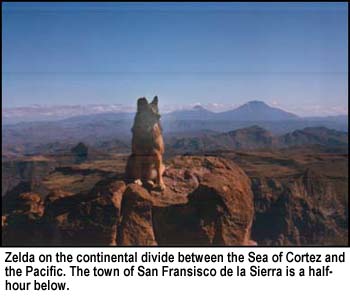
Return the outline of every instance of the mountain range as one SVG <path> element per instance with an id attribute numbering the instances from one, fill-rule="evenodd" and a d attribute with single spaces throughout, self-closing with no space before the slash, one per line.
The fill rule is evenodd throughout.
<path id="1" fill-rule="evenodd" d="M 229 137 L 230 133 L 242 133 L 233 131 L 254 126 L 258 126 L 262 129 L 269 131 L 274 135 L 282 135 L 310 127 L 322 127 L 343 132 L 348 132 L 348 117 L 344 115 L 339 116 L 304 118 L 277 108 L 271 107 L 261 101 L 251 101 L 235 109 L 228 111 L 215 113 L 198 105 L 188 110 L 179 110 L 163 114 L 161 120 L 165 138 L 200 137 L 200 142 L 207 141 L 211 134 L 221 139 L 220 143 L 230 142 Z M 2 148 L 25 152 L 30 151 L 35 147 L 54 143 L 73 144 L 81 141 L 89 145 L 95 145 L 99 143 L 107 143 L 111 141 L 117 141 L 123 147 L 128 146 L 131 138 L 131 128 L 134 116 L 133 112 L 117 112 L 103 112 L 96 114 L 80 115 L 53 121 L 45 121 L 23 122 L 11 124 L 2 123 Z M 267 136 L 261 131 L 261 141 L 269 141 Z M 275 140 L 276 136 L 271 136 L 271 141 L 277 141 L 280 146 L 283 142 Z M 255 130 L 252 137 L 259 137 Z M 285 142 L 293 138 L 291 135 Z"/>
<path id="2" fill-rule="evenodd" d="M 275 135 L 269 131 L 257 126 L 250 126 L 250 127 L 239 129 L 224 133 L 212 133 L 189 137 L 176 137 L 170 138 L 167 142 L 167 150 L 173 154 L 194 153 L 201 153 L 218 150 L 248 150 L 271 149 L 276 149 L 307 146 L 314 146 L 316 145 L 331 148 L 334 150 L 340 149 L 347 150 L 348 144 L 348 133 L 322 127 L 310 127 L 280 135 Z"/>
<path id="3" fill-rule="evenodd" d="M 210 131 L 203 131 L 184 134 L 172 134 L 165 136 L 166 154 L 168 156 L 187 154 L 206 154 L 214 151 L 241 150 L 249 151 L 256 150 L 271 150 L 291 148 L 314 147 L 324 152 L 345 154 L 348 150 L 348 133 L 322 127 L 310 127 L 280 135 L 276 135 L 269 131 L 257 125 L 222 133 Z M 3 160 L 8 159 L 15 159 L 22 156 L 49 155 L 70 155 L 71 149 L 76 143 L 72 138 L 64 142 L 47 142 L 39 143 L 32 140 L 22 144 L 4 144 L 2 155 Z M 102 140 L 96 137 L 88 139 L 89 155 L 102 155 L 112 153 L 128 153 L 130 150 L 130 141 L 114 139 Z"/>
<path id="4" fill-rule="evenodd" d="M 332 120 L 336 121 L 340 119 L 344 120 L 348 115 L 317 117 L 301 117 L 289 112 L 283 110 L 279 108 L 269 106 L 264 101 L 254 100 L 246 103 L 236 108 L 220 112 L 214 112 L 198 104 L 191 108 L 174 110 L 169 112 L 168 107 L 164 112 L 162 109 L 163 119 L 170 120 L 190 120 L 243 121 L 275 121 L 298 120 L 304 119 L 311 120 Z M 114 115 L 115 118 L 133 116 L 134 112 L 132 107 L 119 104 L 110 105 L 100 104 L 102 105 L 94 104 L 96 105 L 47 106 L 33 105 L 35 106 L 12 108 L 3 108 L 2 115 L 3 124 L 14 124 L 23 122 L 54 121 L 63 120 L 73 118 L 102 118 Z"/>
<path id="5" fill-rule="evenodd" d="M 180 110 L 169 113 L 164 115 L 164 118 L 168 120 L 203 120 L 230 121 L 277 121 L 296 120 L 300 118 L 293 113 L 287 112 L 281 109 L 272 107 L 268 105 L 262 101 L 254 100 L 256 101 L 250 101 L 242 105 L 237 108 L 231 110 L 220 112 L 213 112 L 206 109 L 200 105 L 196 105 L 190 110 Z"/>
<path id="6" fill-rule="evenodd" d="M 295 114 L 268 105 L 262 101 L 254 100 L 242 105 L 237 108 L 227 111 L 215 113 L 208 110 L 199 105 L 189 110 L 181 110 L 172 112 L 164 115 L 162 120 L 165 132 L 183 132 L 205 130 L 212 130 L 218 132 L 225 132 L 254 125 L 257 125 L 274 133 L 281 134 L 308 127 L 323 126 L 332 129 L 343 131 L 348 131 L 348 116 L 344 115 L 321 117 L 301 117 Z"/>

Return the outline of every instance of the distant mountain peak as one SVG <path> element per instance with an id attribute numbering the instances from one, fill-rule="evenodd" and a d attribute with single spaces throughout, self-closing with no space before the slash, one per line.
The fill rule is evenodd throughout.
<path id="1" fill-rule="evenodd" d="M 261 105 L 268 106 L 264 101 L 258 100 L 253 100 L 249 101 L 245 104 L 243 105 Z"/>
<path id="2" fill-rule="evenodd" d="M 264 109 L 271 109 L 275 108 L 268 105 L 268 104 L 263 101 L 257 100 L 251 100 L 253 101 L 248 101 L 248 102 L 244 104 L 237 108 L 247 108 Z"/>
<path id="3" fill-rule="evenodd" d="M 207 109 L 205 109 L 202 105 L 198 104 L 197 104 L 193 106 L 192 110 L 199 111 L 207 111 Z"/>
<path id="4" fill-rule="evenodd" d="M 296 119 L 299 117 L 296 115 L 278 108 L 270 106 L 263 101 L 258 100 L 254 100 L 246 103 L 233 110 L 221 113 L 227 119 L 233 119 L 243 121 L 280 121 Z"/>

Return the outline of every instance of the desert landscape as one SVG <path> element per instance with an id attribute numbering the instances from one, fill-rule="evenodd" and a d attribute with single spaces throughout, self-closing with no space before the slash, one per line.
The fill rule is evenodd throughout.
<path id="1" fill-rule="evenodd" d="M 131 148 L 131 127 L 133 114 L 124 113 L 122 122 L 120 113 L 71 118 L 61 121 L 9 124 L 3 126 L 2 181 L 2 241 L 4 245 L 79 246 L 138 245 L 182 246 L 241 245 L 275 246 L 292 245 L 348 245 L 348 132 L 325 127 L 330 125 L 347 126 L 345 121 L 322 119 L 313 120 L 315 126 L 305 126 L 306 120 L 256 101 L 245 104 L 237 110 L 243 114 L 236 118 L 231 116 L 220 124 L 227 129 L 218 129 L 218 122 L 200 114 L 210 112 L 198 107 L 188 110 L 166 114 L 161 118 L 164 129 L 166 169 L 163 176 L 166 187 L 165 191 L 161 192 L 128 181 L 125 177 L 125 167 Z M 84 134 L 87 125 L 94 128 L 87 133 L 98 136 L 100 127 L 110 134 L 97 137 Z M 242 126 L 241 117 L 245 118 L 247 126 L 228 131 L 229 127 Z M 264 128 L 267 124 L 260 115 L 270 119 L 268 123 L 272 128 L 272 132 Z M 52 134 L 51 126 L 57 127 Z M 195 121 L 206 122 L 204 126 Z"/>

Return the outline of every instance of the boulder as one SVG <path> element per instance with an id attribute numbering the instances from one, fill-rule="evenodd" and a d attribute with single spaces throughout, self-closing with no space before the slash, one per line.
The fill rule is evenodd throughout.
<path id="1" fill-rule="evenodd" d="M 168 205 L 155 206 L 154 211 L 154 226 L 157 240 L 160 245 L 249 245 L 254 244 L 250 239 L 250 232 L 254 213 L 253 196 L 249 179 L 241 169 L 231 161 L 215 157 L 176 157 L 171 163 L 165 174 L 165 183 L 174 193 L 165 192 L 159 200 L 167 201 Z M 172 196 L 182 197 L 183 204 L 175 203 Z"/>
<path id="2" fill-rule="evenodd" d="M 125 246 L 148 246 L 157 245 L 153 229 L 152 216 L 153 197 L 147 190 L 138 184 L 129 184 L 122 198 L 122 220 L 118 232 L 118 244 Z"/>
<path id="3" fill-rule="evenodd" d="M 45 240 L 45 225 L 42 224 L 42 219 L 44 212 L 44 204 L 42 198 L 37 193 L 29 192 L 24 192 L 13 199 L 11 207 L 13 207 L 12 212 L 3 217 L 3 221 L 2 228 L 4 245 L 11 246 L 22 246 L 31 245 L 33 246 L 42 245 Z"/>
<path id="4" fill-rule="evenodd" d="M 106 179 L 96 184 L 90 192 L 61 197 L 50 197 L 46 209 L 47 210 L 45 218 L 47 224 L 51 227 L 50 238 L 50 244 L 55 245 L 69 245 L 82 246 L 87 245 L 98 246 L 117 245 L 117 226 L 119 222 L 121 199 L 126 186 L 123 181 L 111 179 Z"/>

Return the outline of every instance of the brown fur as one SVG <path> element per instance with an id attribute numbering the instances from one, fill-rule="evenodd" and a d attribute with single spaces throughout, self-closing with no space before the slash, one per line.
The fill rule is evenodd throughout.
<path id="1" fill-rule="evenodd" d="M 165 168 L 163 164 L 164 144 L 160 122 L 160 116 L 158 108 L 158 99 L 156 95 L 151 103 L 148 103 L 146 98 L 142 98 L 138 99 L 137 107 L 137 111 L 132 129 L 132 153 L 128 160 L 126 170 L 126 178 L 128 179 L 146 181 L 156 181 L 161 190 L 165 188 L 162 176 Z"/>

